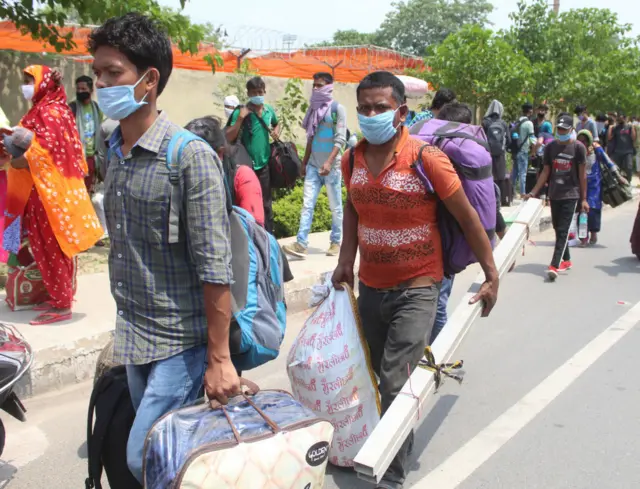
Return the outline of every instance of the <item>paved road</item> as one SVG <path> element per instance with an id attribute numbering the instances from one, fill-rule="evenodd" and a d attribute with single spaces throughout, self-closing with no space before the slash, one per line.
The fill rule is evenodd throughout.
<path id="1" fill-rule="evenodd" d="M 529 246 L 514 272 L 503 281 L 498 306 L 490 318 L 476 322 L 455 356 L 465 360 L 467 374 L 462 387 L 449 381 L 433 399 L 417 435 L 416 458 L 407 486 L 422 489 L 634 489 L 640 488 L 640 383 L 637 376 L 640 371 L 640 305 L 639 261 L 630 255 L 628 239 L 636 208 L 633 204 L 604 213 L 604 233 L 596 248 L 573 250 L 575 268 L 555 283 L 546 283 L 542 275 L 550 259 L 553 235 L 549 232 L 536 237 L 536 247 Z M 9 489 L 65 489 L 82 486 L 85 471 L 84 447 L 86 407 L 90 386 L 85 384 L 63 392 L 29 400 L 29 421 L 25 424 L 7 421 L 8 440 L 5 455 L 6 465 L 0 469 L 0 478 Z M 287 386 L 282 360 L 265 367 L 256 377 L 264 387 Z M 325 488 L 354 489 L 372 487 L 355 480 L 351 473 L 332 470 Z M 472 270 L 455 283 L 453 300 L 459 299 L 474 276 Z M 305 316 L 296 315 L 290 322 L 289 342 Z"/>

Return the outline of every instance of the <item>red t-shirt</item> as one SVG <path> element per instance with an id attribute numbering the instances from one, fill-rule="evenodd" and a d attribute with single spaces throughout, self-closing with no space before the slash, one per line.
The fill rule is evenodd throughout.
<path id="1" fill-rule="evenodd" d="M 239 165 L 236 170 L 234 180 L 235 204 L 249 212 L 255 219 L 258 224 L 264 227 L 264 211 L 261 187 L 256 174 L 249 166 Z"/>

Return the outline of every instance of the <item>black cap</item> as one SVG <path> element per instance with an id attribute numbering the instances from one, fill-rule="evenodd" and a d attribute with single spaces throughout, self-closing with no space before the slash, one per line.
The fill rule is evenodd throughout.
<path id="1" fill-rule="evenodd" d="M 566 130 L 573 128 L 574 124 L 572 115 L 564 114 L 558 117 L 556 126 L 559 128 L 564 129 L 568 129 Z"/>

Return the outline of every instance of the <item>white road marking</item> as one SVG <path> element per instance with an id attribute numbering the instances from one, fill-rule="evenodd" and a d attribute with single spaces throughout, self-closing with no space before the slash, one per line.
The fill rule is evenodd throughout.
<path id="1" fill-rule="evenodd" d="M 532 420 L 605 353 L 625 336 L 640 320 L 640 301 L 608 328 L 600 334 L 521 399 L 447 459 L 427 475 L 411 486 L 415 489 L 454 489 L 465 480 Z"/>
<path id="2" fill-rule="evenodd" d="M 16 469 L 23 467 L 44 455 L 49 446 L 48 440 L 44 432 L 39 427 L 26 425 L 24 429 L 12 430 L 12 426 L 7 427 L 6 442 L 6 446 L 2 458 L 3 461 Z"/>

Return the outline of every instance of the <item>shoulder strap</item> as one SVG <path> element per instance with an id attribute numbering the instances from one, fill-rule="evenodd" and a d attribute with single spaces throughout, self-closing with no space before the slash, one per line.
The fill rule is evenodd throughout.
<path id="1" fill-rule="evenodd" d="M 338 101 L 334 100 L 331 105 L 331 115 L 334 126 L 335 125 L 337 124 L 338 108 L 339 104 Z"/>
<path id="2" fill-rule="evenodd" d="M 456 131 L 452 132 L 444 132 L 440 127 L 433 135 L 441 139 L 453 139 L 458 138 L 463 139 L 467 139 L 475 142 L 489 152 L 490 149 L 488 143 L 485 141 L 465 133 Z"/>
<path id="3" fill-rule="evenodd" d="M 430 144 L 425 144 L 420 147 L 418 151 L 418 155 L 416 159 L 412 165 L 412 167 L 417 173 L 418 177 L 425 187 L 426 191 L 430 194 L 436 196 L 435 190 L 428 176 L 424 167 L 423 157 L 424 149 Z"/>
<path id="4" fill-rule="evenodd" d="M 204 141 L 199 137 L 187 130 L 182 130 L 175 133 L 171 138 L 167 147 L 166 156 L 166 165 L 169 171 L 169 178 L 172 185 L 171 189 L 169 218 L 168 241 L 170 245 L 179 242 L 179 223 L 180 211 L 182 204 L 182 191 L 180 183 L 181 165 L 181 155 L 186 145 L 195 140 Z"/>

